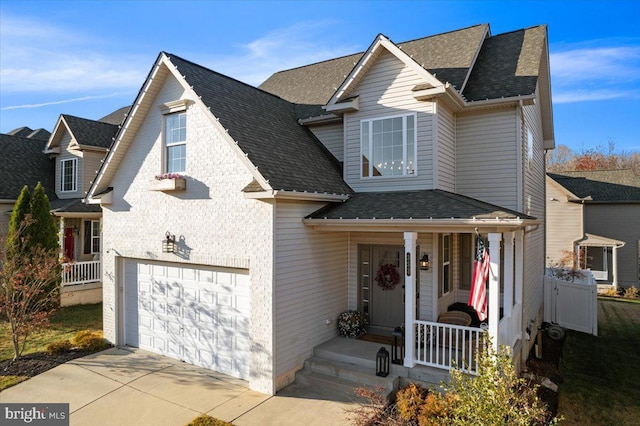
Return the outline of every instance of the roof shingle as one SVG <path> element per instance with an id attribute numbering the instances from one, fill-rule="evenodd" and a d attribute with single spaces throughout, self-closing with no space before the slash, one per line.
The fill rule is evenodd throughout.
<path id="1" fill-rule="evenodd" d="M 70 115 L 64 114 L 62 116 L 67 124 L 70 131 L 80 145 L 92 146 L 104 148 L 108 148 L 111 144 L 118 130 L 118 126 L 113 124 L 86 119 Z"/>
<path id="2" fill-rule="evenodd" d="M 548 173 L 548 176 L 579 198 L 591 197 L 591 200 L 585 200 L 585 202 L 636 202 L 640 203 L 640 178 L 636 177 L 631 170 L 597 170 L 595 171 L 579 171 L 555 173 Z"/>
<path id="3" fill-rule="evenodd" d="M 49 200 L 56 200 L 56 195 L 52 186 L 55 180 L 55 162 L 49 159 L 43 152 L 47 141 L 4 134 L 0 134 L 0 155 L 3 159 L 3 167 L 0 167 L 0 199 L 7 199 L 12 200 L 17 199 L 25 184 L 32 190 L 40 181 L 44 188 Z"/>

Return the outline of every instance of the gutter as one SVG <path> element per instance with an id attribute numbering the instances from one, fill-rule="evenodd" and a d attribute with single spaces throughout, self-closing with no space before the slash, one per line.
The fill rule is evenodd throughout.
<path id="1" fill-rule="evenodd" d="M 328 193 L 288 191 L 280 190 L 270 190 L 272 191 L 250 192 L 245 192 L 243 196 L 247 199 L 269 199 L 292 200 L 316 201 L 335 202 L 343 202 L 349 199 L 351 195 L 345 194 Z"/>

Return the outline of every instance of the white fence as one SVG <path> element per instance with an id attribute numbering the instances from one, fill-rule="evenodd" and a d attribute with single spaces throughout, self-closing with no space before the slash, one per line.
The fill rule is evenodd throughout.
<path id="1" fill-rule="evenodd" d="M 590 270 L 582 270 L 583 277 L 577 278 L 572 282 L 561 280 L 548 275 L 544 276 L 544 321 L 554 323 L 566 328 L 590 334 L 597 336 L 597 283 Z"/>
<path id="2" fill-rule="evenodd" d="M 62 286 L 67 286 L 101 281 L 101 261 L 88 261 L 84 262 L 62 263 Z"/>

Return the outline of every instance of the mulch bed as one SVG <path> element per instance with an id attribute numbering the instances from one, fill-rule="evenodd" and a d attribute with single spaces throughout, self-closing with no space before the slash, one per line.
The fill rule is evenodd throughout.
<path id="1" fill-rule="evenodd" d="M 0 362 L 0 376 L 20 376 L 33 377 L 44 372 L 67 362 L 73 359 L 85 356 L 94 352 L 90 351 L 71 350 L 60 354 L 50 355 L 45 352 L 30 353 L 22 356 L 16 360 L 7 360 Z"/>

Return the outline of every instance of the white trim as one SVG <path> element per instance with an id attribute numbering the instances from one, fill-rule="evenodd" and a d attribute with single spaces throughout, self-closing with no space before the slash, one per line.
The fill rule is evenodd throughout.
<path id="1" fill-rule="evenodd" d="M 60 185 L 59 192 L 64 193 L 77 192 L 78 184 L 78 158 L 69 158 L 67 159 L 60 159 Z M 72 189 L 65 189 L 65 167 L 63 164 L 68 162 L 72 162 Z"/>
<path id="2" fill-rule="evenodd" d="M 516 131 L 516 141 L 518 141 L 516 148 L 517 162 L 516 162 L 517 208 L 518 211 L 524 211 L 524 169 L 523 164 L 524 160 L 523 155 L 523 133 L 522 128 L 524 124 L 523 109 L 522 103 L 520 103 L 518 108 L 515 109 Z"/>
<path id="3" fill-rule="evenodd" d="M 500 251 L 501 253 L 500 242 L 502 238 L 501 233 L 492 232 L 488 234 L 489 244 L 490 262 L 488 300 L 488 308 L 489 334 L 492 339 L 493 348 L 497 353 L 499 345 L 500 299 Z"/>
<path id="4" fill-rule="evenodd" d="M 405 324 L 410 325 L 409 330 L 411 331 L 405 333 L 405 340 L 404 344 L 405 350 L 404 366 L 410 368 L 415 366 L 414 346 L 415 346 L 413 327 L 416 319 L 416 275 L 419 274 L 419 270 L 416 266 L 416 248 L 418 236 L 417 232 L 404 232 L 404 255 L 402 260 L 405 264 L 405 275 L 404 279 L 405 285 Z"/>
<path id="5" fill-rule="evenodd" d="M 246 192 L 243 194 L 245 199 L 272 199 L 318 201 L 336 202 L 337 201 L 345 201 L 351 197 L 346 194 L 338 194 L 320 193 L 304 192 L 277 190 L 266 190 L 268 191 L 250 192 Z"/>
<path id="6" fill-rule="evenodd" d="M 186 111 L 189 101 L 188 99 L 181 99 L 173 101 L 167 102 L 159 106 L 162 114 L 165 115 Z"/>
<path id="7" fill-rule="evenodd" d="M 325 108 L 327 112 L 338 112 L 342 113 L 347 112 L 352 112 L 359 111 L 359 97 L 354 97 L 356 98 L 350 100 L 328 105 Z"/>
<path id="8" fill-rule="evenodd" d="M 439 181 L 438 177 L 439 175 L 439 140 L 438 136 L 439 132 L 439 125 L 438 118 L 439 112 L 438 103 L 436 99 L 433 103 L 433 110 L 431 134 L 432 134 L 432 181 L 433 179 L 432 188 L 437 190 Z"/>
<path id="9" fill-rule="evenodd" d="M 453 239 L 451 233 L 441 233 L 440 236 L 440 243 L 442 250 L 443 257 L 441 263 L 437 264 L 443 278 L 445 277 L 444 270 L 445 266 L 448 266 L 449 273 L 448 276 L 449 280 L 448 285 L 448 289 L 445 293 L 444 283 L 445 284 L 444 280 L 438 282 L 438 285 L 442 293 L 442 297 L 451 293 L 453 290 L 452 286 L 453 282 L 453 270 L 452 266 L 453 248 Z M 448 261 L 445 261 L 445 237 L 448 238 Z"/>

